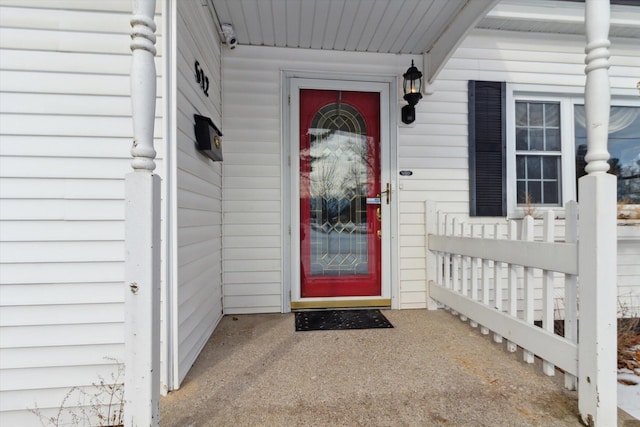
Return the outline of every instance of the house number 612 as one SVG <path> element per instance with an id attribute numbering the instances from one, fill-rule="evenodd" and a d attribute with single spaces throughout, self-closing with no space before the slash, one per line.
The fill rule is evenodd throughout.
<path id="1" fill-rule="evenodd" d="M 205 76 L 204 72 L 200 66 L 199 62 L 195 60 L 195 66 L 196 82 L 199 83 L 205 95 L 208 97 L 209 81 L 208 77 Z"/>

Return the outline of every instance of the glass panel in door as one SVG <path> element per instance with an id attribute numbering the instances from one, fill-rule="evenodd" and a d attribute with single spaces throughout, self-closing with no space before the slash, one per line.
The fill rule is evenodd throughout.
<path id="1" fill-rule="evenodd" d="M 304 89 L 300 93 L 300 175 L 301 297 L 380 296 L 380 259 L 381 255 L 380 236 L 381 225 L 380 204 L 380 152 L 379 148 L 380 122 L 379 93 Z"/>

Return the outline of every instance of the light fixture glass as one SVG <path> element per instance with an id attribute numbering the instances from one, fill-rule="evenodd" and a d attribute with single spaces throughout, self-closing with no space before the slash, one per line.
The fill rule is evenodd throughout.
<path id="1" fill-rule="evenodd" d="M 422 74 L 415 66 L 413 60 L 411 66 L 403 75 L 404 80 L 403 83 L 404 97 L 411 105 L 415 105 L 422 97 L 421 93 L 422 79 Z"/>
<path id="2" fill-rule="evenodd" d="M 409 124 L 415 121 L 415 106 L 422 97 L 421 91 L 422 83 L 422 74 L 415 66 L 413 60 L 411 66 L 403 75 L 404 80 L 403 83 L 404 99 L 409 103 L 402 108 L 402 123 Z"/>

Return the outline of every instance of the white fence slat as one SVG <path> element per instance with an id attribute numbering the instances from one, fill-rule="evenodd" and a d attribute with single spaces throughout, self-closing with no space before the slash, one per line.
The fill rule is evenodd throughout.
<path id="1" fill-rule="evenodd" d="M 494 261 L 494 307 L 500 311 L 503 311 L 503 263 L 499 261 Z M 500 232 L 500 224 L 496 223 L 494 227 L 494 238 L 499 240 Z"/>
<path id="2" fill-rule="evenodd" d="M 450 254 L 450 262 L 449 267 L 451 284 L 451 288 L 454 292 L 458 292 L 458 283 L 457 276 L 458 278 L 457 267 L 457 259 L 459 255 L 455 254 Z M 451 220 L 447 219 L 447 226 L 450 227 L 448 235 L 452 236 L 456 236 L 457 217 L 453 216 Z M 452 315 L 456 316 L 459 314 L 454 310 L 450 309 Z"/>
<path id="3" fill-rule="evenodd" d="M 508 314 L 514 318 L 517 318 L 518 285 L 517 264 L 508 263 Z M 508 221 L 508 240 L 517 240 L 517 223 L 514 221 Z M 507 344 L 507 350 L 514 353 L 517 349 L 517 345 L 510 341 Z"/>
<path id="4" fill-rule="evenodd" d="M 466 296 L 470 296 L 470 290 L 468 281 L 469 271 L 469 256 L 461 256 L 461 281 L 462 287 L 461 285 L 462 294 Z M 460 236 L 465 237 L 467 232 L 467 224 L 461 222 L 460 227 Z"/>
<path id="5" fill-rule="evenodd" d="M 461 295 L 467 296 L 467 287 L 466 276 L 467 278 L 466 269 L 466 257 L 459 255 L 457 257 L 459 261 L 459 278 L 460 284 L 459 291 Z M 464 236 L 465 230 L 465 225 L 462 221 L 457 229 L 459 230 L 458 235 L 460 236 Z M 464 322 L 468 320 L 467 316 L 460 312 L 460 319 Z"/>
<path id="6" fill-rule="evenodd" d="M 494 305 L 497 310 L 502 312 L 502 282 L 503 276 L 502 263 L 498 261 L 494 261 Z M 500 224 L 496 223 L 494 226 L 494 239 L 500 239 Z M 501 335 L 495 332 L 493 338 L 495 343 L 501 343 L 503 340 Z"/>
<path id="7" fill-rule="evenodd" d="M 470 281 L 471 299 L 475 301 L 479 298 L 478 289 L 478 285 L 479 279 L 478 275 L 479 271 L 479 258 L 472 256 L 470 259 L 470 265 L 471 269 L 470 274 Z M 479 226 L 476 224 L 472 224 L 470 232 L 471 232 L 470 237 L 472 240 L 476 234 L 476 230 Z M 470 320 L 470 325 L 475 328 L 479 326 L 475 319 Z"/>
<path id="8" fill-rule="evenodd" d="M 525 265 L 524 270 L 524 281 L 523 285 L 524 289 L 524 320 L 527 324 L 534 325 L 534 268 Z M 531 216 L 527 216 L 523 219 L 522 230 L 522 235 L 521 240 L 526 241 L 533 241 L 534 225 L 533 219 Z M 526 363 L 534 363 L 534 353 L 525 349 L 523 353 L 523 358 Z"/>
<path id="9" fill-rule="evenodd" d="M 564 337 L 569 341 L 577 344 L 577 275 L 566 274 L 564 284 Z M 574 201 L 569 201 L 565 208 L 565 242 L 576 244 L 578 235 L 578 204 Z M 566 388 L 570 390 L 575 390 L 577 386 L 577 377 L 569 373 L 565 373 L 564 379 Z"/>
<path id="10" fill-rule="evenodd" d="M 490 260 L 487 258 L 482 258 L 481 263 L 482 268 L 481 273 L 481 286 L 482 302 L 486 305 L 490 304 L 489 303 L 490 273 Z M 487 239 L 490 237 L 489 232 L 489 227 L 486 225 L 482 225 L 482 235 L 483 239 Z"/>
<path id="11" fill-rule="evenodd" d="M 444 273 L 443 284 L 445 288 L 451 289 L 451 272 L 450 267 L 451 269 L 451 252 L 447 251 L 444 255 Z M 444 236 L 451 236 L 451 233 L 449 231 L 449 226 L 448 215 L 444 215 Z"/>
<path id="12" fill-rule="evenodd" d="M 479 296 L 478 291 L 478 283 L 479 279 L 478 274 L 479 270 L 478 269 L 478 265 L 479 259 L 475 256 L 471 256 L 471 297 L 473 300 L 477 300 Z M 471 226 L 471 239 L 475 236 L 477 225 L 475 224 Z"/>
<path id="13" fill-rule="evenodd" d="M 460 255 L 454 254 L 451 259 L 452 289 L 457 292 L 461 293 L 461 288 L 459 278 Z M 451 235 L 456 236 L 458 235 L 458 221 L 456 217 L 453 217 L 451 224 Z"/>
<path id="14" fill-rule="evenodd" d="M 490 266 L 490 260 L 486 258 L 481 258 L 481 265 L 482 266 L 481 273 L 481 285 L 482 303 L 485 305 L 489 305 L 489 296 Z M 489 225 L 482 225 L 482 236 L 484 240 L 489 238 Z M 485 325 L 481 325 L 481 333 L 485 335 L 489 334 L 489 329 Z"/>
<path id="15" fill-rule="evenodd" d="M 436 277 L 438 282 L 443 282 L 443 277 L 444 253 L 440 251 L 436 251 L 437 262 L 436 263 Z M 436 223 L 437 235 L 443 235 L 443 227 L 442 223 L 443 219 L 443 215 L 440 211 L 436 213 L 437 218 Z M 427 250 L 430 245 L 430 240 L 435 236 L 429 236 L 429 241 L 427 245 Z"/>
<path id="16" fill-rule="evenodd" d="M 554 333 L 554 297 L 553 293 L 554 279 L 554 272 L 549 270 L 543 270 L 543 300 L 542 327 L 550 333 Z M 554 242 L 555 238 L 555 213 L 551 210 L 547 210 L 544 215 L 543 230 L 543 237 L 545 242 Z M 555 373 L 555 368 L 552 364 L 545 360 L 543 363 L 543 372 L 547 375 L 552 377 Z"/>

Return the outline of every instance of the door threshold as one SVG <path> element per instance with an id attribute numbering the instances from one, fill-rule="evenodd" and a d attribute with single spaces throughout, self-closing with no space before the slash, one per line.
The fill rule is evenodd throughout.
<path id="1" fill-rule="evenodd" d="M 302 301 L 290 301 L 291 310 L 316 309 L 341 308 L 369 308 L 373 307 L 380 308 L 391 308 L 391 299 L 385 298 L 379 298 L 377 299 L 340 300 L 324 300 Z"/>

